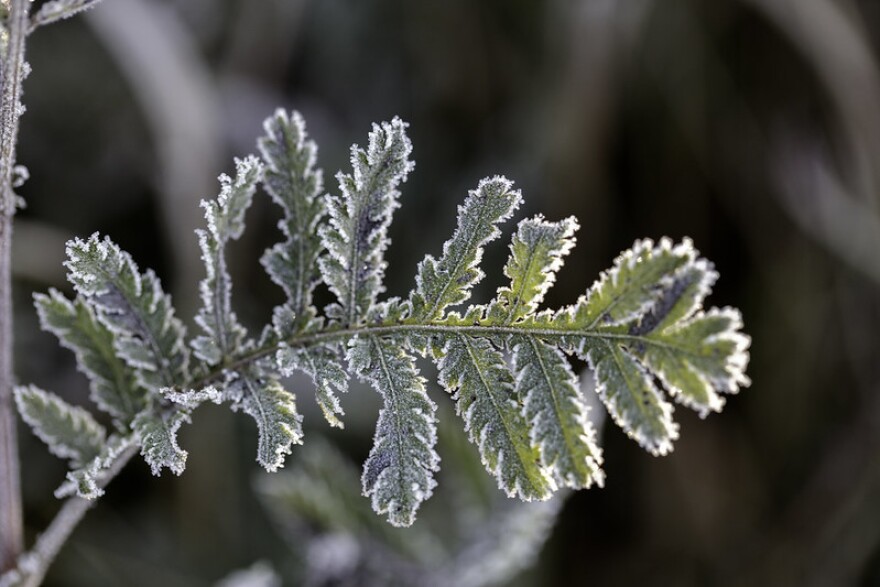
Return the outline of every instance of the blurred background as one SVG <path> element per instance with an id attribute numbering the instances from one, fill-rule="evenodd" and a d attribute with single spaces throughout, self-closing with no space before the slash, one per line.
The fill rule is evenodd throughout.
<path id="1" fill-rule="evenodd" d="M 193 230 L 204 222 L 197 202 L 218 193 L 217 173 L 233 171 L 232 157 L 254 152 L 262 121 L 278 106 L 301 110 L 316 141 L 328 189 L 335 190 L 334 172 L 347 166 L 350 143 L 365 143 L 370 123 L 398 115 L 410 122 L 416 163 L 391 232 L 387 292 L 398 296 L 411 289 L 416 263 L 428 252 L 436 254 L 455 226 L 455 205 L 486 175 L 501 173 L 515 180 L 527 200 L 520 217 L 540 212 L 552 220 L 575 214 L 582 225 L 576 246 L 546 303 L 553 308 L 571 302 L 638 237 L 689 236 L 722 274 L 709 305 L 740 307 L 751 342 L 750 387 L 705 421 L 680 407 L 681 438 L 670 456 L 654 459 L 611 424 L 603 430 L 606 486 L 573 494 L 564 502 L 533 567 L 504 585 L 880 585 L 880 167 L 880 4 L 872 0 L 449 0 L 434 3 L 397 0 L 108 0 L 84 16 L 40 29 L 31 37 L 19 160 L 31 170 L 15 232 L 17 375 L 86 405 L 87 383 L 52 336 L 39 331 L 30 296 L 53 285 L 67 291 L 61 264 L 66 239 L 101 231 L 159 273 L 186 321 L 194 314 L 202 269 Z M 154 478 L 140 460 L 132 463 L 74 535 L 49 575 L 46 585 L 208 585 L 261 559 L 279 570 L 287 584 L 300 584 L 306 554 L 359 552 L 366 561 L 371 541 L 406 544 L 409 536 L 365 520 L 348 541 L 343 527 L 321 551 L 321 523 L 265 506 L 268 491 L 255 461 L 256 433 L 252 420 L 213 406 L 199 409 L 180 441 L 190 455 L 185 475 Z M 346 430 L 329 429 L 312 403 L 310 383 L 293 380 L 305 418 L 306 444 L 287 460 L 294 472 L 309 469 L 306 449 L 312 442 L 351 462 L 353 480 L 368 450 L 379 406 L 373 392 L 356 386 L 344 399 Z M 261 197 L 249 213 L 249 230 L 230 252 L 238 316 L 257 328 L 282 296 L 257 263 L 263 249 L 280 239 L 275 205 Z M 59 505 L 50 494 L 63 478 L 63 465 L 22 429 L 23 481 L 29 539 L 46 525 Z M 453 426 L 441 445 L 440 491 L 455 492 L 474 452 L 454 437 L 460 426 L 441 388 L 428 390 Z M 501 282 L 506 245 L 496 242 L 484 259 L 489 275 L 475 295 L 484 302 Z M 439 494 L 415 524 L 413 537 L 442 533 L 445 498 Z M 350 578 L 312 578 L 313 584 L 360 584 Z"/>

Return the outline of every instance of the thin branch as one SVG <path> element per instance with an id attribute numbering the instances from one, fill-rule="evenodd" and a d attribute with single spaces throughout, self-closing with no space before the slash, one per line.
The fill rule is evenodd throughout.
<path id="1" fill-rule="evenodd" d="M 47 529 L 38 538 L 33 548 L 21 557 L 19 571 L 22 577 L 19 587 L 36 587 L 41 583 L 49 567 L 73 531 L 78 525 L 88 510 L 95 505 L 97 500 L 87 500 L 80 497 L 72 497 L 65 502 Z M 132 439 L 131 443 L 118 457 L 107 471 L 98 484 L 103 489 L 124 467 L 137 452 L 138 444 Z"/>
<path id="2" fill-rule="evenodd" d="M 257 361 L 273 354 L 285 347 L 303 347 L 331 342 L 346 342 L 356 336 L 407 334 L 433 335 L 442 334 L 464 334 L 481 337 L 534 336 L 544 339 L 568 337 L 580 337 L 603 342 L 614 341 L 636 345 L 658 346 L 681 352 L 683 350 L 669 343 L 622 332 L 611 332 L 600 328 L 568 329 L 549 326 L 538 328 L 533 327 L 465 325 L 394 323 L 332 329 L 295 335 L 276 344 L 272 344 L 254 349 L 235 360 L 224 364 L 188 383 L 188 387 L 198 389 L 222 378 L 227 371 L 243 369 Z"/>
<path id="3" fill-rule="evenodd" d="M 0 91 L 0 571 L 12 567 L 23 547 L 23 528 L 21 504 L 19 462 L 14 411 L 12 406 L 13 370 L 13 350 L 11 262 L 12 220 L 15 213 L 16 199 L 12 184 L 20 117 L 22 112 L 21 103 L 22 80 L 26 74 L 26 65 L 24 60 L 25 44 L 29 23 L 28 18 L 29 0 L 12 0 L 8 22 L 9 40 L 2 68 L 2 87 Z"/>

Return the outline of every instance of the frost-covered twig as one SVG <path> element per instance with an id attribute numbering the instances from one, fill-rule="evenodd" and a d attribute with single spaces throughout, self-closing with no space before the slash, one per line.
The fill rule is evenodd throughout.
<path id="1" fill-rule="evenodd" d="M 47 529 L 40 535 L 32 549 L 20 557 L 18 568 L 0 579 L 0 586 L 11 584 L 20 587 L 36 587 L 41 583 L 49 566 L 88 510 L 96 504 L 95 500 L 88 500 L 74 495 L 65 502 Z M 138 446 L 132 441 L 120 454 L 98 482 L 100 488 L 106 486 L 124 467 L 137 452 Z"/>
<path id="2" fill-rule="evenodd" d="M 16 197 L 13 191 L 13 172 L 16 162 L 16 148 L 20 117 L 23 111 L 20 100 L 23 80 L 28 67 L 24 60 L 25 43 L 28 27 L 29 0 L 12 0 L 7 24 L 9 35 L 2 65 L 2 87 L 0 91 L 0 571 L 9 568 L 22 549 L 23 538 L 18 454 L 14 413 L 12 405 L 13 361 L 11 278 L 11 255 L 12 219 L 15 213 Z"/>

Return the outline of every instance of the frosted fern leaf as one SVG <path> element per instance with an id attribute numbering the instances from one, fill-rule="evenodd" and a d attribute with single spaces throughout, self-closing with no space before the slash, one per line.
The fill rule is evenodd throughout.
<path id="1" fill-rule="evenodd" d="M 382 282 L 386 265 L 383 254 L 388 245 L 387 230 L 395 209 L 399 207 L 399 184 L 405 181 L 414 164 L 409 158 L 413 147 L 405 131 L 408 125 L 396 117 L 392 121 L 373 126 L 366 151 L 353 145 L 351 151 L 352 174 L 337 173 L 340 195 L 327 197 L 331 221 L 320 229 L 321 238 L 329 254 L 320 259 L 322 277 L 339 301 L 326 309 L 329 316 L 347 326 L 355 326 L 361 323 L 383 290 Z"/>
<path id="2" fill-rule="evenodd" d="M 164 468 L 169 468 L 175 475 L 180 475 L 184 471 L 188 453 L 179 447 L 177 439 L 178 431 L 183 424 L 190 421 L 189 414 L 183 411 L 168 410 L 157 413 L 143 412 L 133 421 L 133 428 L 141 448 L 141 454 L 150 467 L 153 474 L 158 476 Z"/>
<path id="3" fill-rule="evenodd" d="M 232 376 L 225 384 L 225 399 L 232 402 L 232 409 L 243 411 L 255 420 L 259 432 L 257 461 L 269 472 L 277 471 L 283 465 L 285 456 L 291 452 L 292 444 L 302 444 L 301 417 L 297 410 L 294 396 L 284 388 L 275 377 L 255 368 Z"/>
<path id="4" fill-rule="evenodd" d="M 56 290 L 50 289 L 48 295 L 37 294 L 33 297 L 42 328 L 56 335 L 61 344 L 75 353 L 78 367 L 90 380 L 91 399 L 100 409 L 113 416 L 118 425 L 124 428 L 148 405 L 145 391 L 137 385 L 134 374 L 116 354 L 113 333 L 99 321 L 90 307 L 80 297 L 71 302 Z"/>
<path id="5" fill-rule="evenodd" d="M 575 245 L 574 234 L 578 228 L 577 220 L 572 217 L 559 222 L 546 222 L 539 216 L 535 218 L 523 220 L 519 225 L 510 245 L 511 254 L 504 270 L 505 275 L 512 280 L 510 286 L 501 288 L 487 312 L 487 321 L 508 325 L 519 319 L 534 313 L 546 293 L 555 281 L 556 272 L 562 267 L 565 257 Z"/>
<path id="6" fill-rule="evenodd" d="M 274 202 L 283 209 L 284 216 L 278 225 L 287 240 L 267 250 L 261 261 L 272 280 L 284 289 L 288 299 L 287 305 L 298 325 L 302 324 L 304 318 L 316 312 L 312 306 L 312 291 L 319 281 L 318 260 L 324 248 L 316 229 L 327 213 L 325 200 L 321 196 L 323 185 L 323 172 L 315 167 L 317 151 L 315 143 L 307 138 L 305 123 L 298 112 L 289 113 L 280 109 L 263 123 L 265 135 L 259 139 L 258 146 L 266 167 L 263 186 Z"/>
<path id="7" fill-rule="evenodd" d="M 207 275 L 200 285 L 202 307 L 195 319 L 205 334 L 194 339 L 191 344 L 196 355 L 210 365 L 216 365 L 238 350 L 246 335 L 245 329 L 239 324 L 231 306 L 231 279 L 225 262 L 224 249 L 228 241 L 240 237 L 245 227 L 244 214 L 251 204 L 253 195 L 262 172 L 262 166 L 256 158 L 252 156 L 236 161 L 236 176 L 234 181 L 225 175 L 220 175 L 221 191 L 216 200 L 202 201 L 208 229 L 196 231 Z"/>
<path id="8" fill-rule="evenodd" d="M 265 134 L 257 141 L 266 169 L 262 185 L 274 202 L 282 208 L 285 217 L 278 224 L 286 239 L 266 251 L 261 261 L 271 279 L 284 289 L 288 301 L 273 311 L 273 325 L 277 339 L 282 340 L 297 333 L 319 329 L 323 322 L 314 320 L 318 310 L 312 304 L 312 290 L 320 282 L 319 260 L 325 248 L 317 230 L 327 214 L 326 199 L 322 197 L 323 173 L 316 165 L 317 146 L 308 137 L 304 121 L 299 113 L 278 109 L 272 117 L 266 119 L 263 124 Z M 340 350 L 327 345 L 304 348 L 282 347 L 277 354 L 277 362 L 282 374 L 289 375 L 295 370 L 303 371 L 311 377 L 316 387 L 316 400 L 329 424 L 341 428 L 343 424 L 340 418 L 344 412 L 337 394 L 347 390 L 349 376 L 340 361 Z"/>
<path id="9" fill-rule="evenodd" d="M 169 296 L 162 291 L 158 278 L 150 269 L 141 275 L 130 255 L 122 250 L 108 238 L 102 240 L 95 234 L 86 240 L 76 239 L 68 243 L 66 265 L 69 270 L 68 277 L 80 295 L 96 309 L 98 317 L 113 334 L 116 353 L 135 370 L 140 384 L 149 390 L 183 384 L 187 377 L 188 355 L 184 341 L 185 330 L 180 320 L 175 317 Z"/>
<path id="10" fill-rule="evenodd" d="M 458 226 L 453 236 L 444 246 L 442 257 L 438 261 L 429 255 L 419 264 L 415 291 L 411 294 L 412 320 L 421 321 L 435 319 L 442 316 L 446 307 L 466 301 L 470 296 L 470 288 L 485 275 L 479 267 L 485 243 L 497 238 L 501 233 L 496 225 L 509 218 L 522 201 L 520 193 L 512 189 L 512 182 L 499 176 L 481 181 L 477 189 L 470 192 L 463 205 L 459 207 Z"/>
<path id="11" fill-rule="evenodd" d="M 512 351 L 514 371 L 516 375 L 516 397 L 522 402 L 529 425 L 532 442 L 540 449 L 542 465 L 550 469 L 558 484 L 575 488 L 587 488 L 595 481 L 602 484 L 601 451 L 596 444 L 594 432 L 588 418 L 588 409 L 578 390 L 577 379 L 567 361 L 556 348 L 535 337 L 514 335 L 507 342 Z M 502 287 L 486 312 L 485 323 L 509 326 L 535 312 L 547 291 L 554 283 L 556 274 L 575 242 L 574 234 L 579 226 L 573 217 L 559 222 L 548 222 L 539 217 L 521 221 L 510 245 L 511 254 L 503 272 L 511 280 L 510 287 Z"/>
<path id="12" fill-rule="evenodd" d="M 68 404 L 55 395 L 31 385 L 14 388 L 14 393 L 18 411 L 33 431 L 48 447 L 51 452 L 60 458 L 68 459 L 74 467 L 82 465 L 99 454 L 107 434 L 102 426 L 96 422 L 89 412 L 81 408 Z"/>
<path id="13" fill-rule="evenodd" d="M 647 315 L 639 324 L 634 324 L 631 330 L 646 337 L 649 342 L 643 345 L 634 345 L 633 350 L 646 366 L 656 373 L 674 399 L 695 410 L 704 417 L 711 411 L 721 411 L 725 401 L 720 393 L 735 393 L 739 387 L 748 385 L 750 381 L 744 373 L 748 358 L 746 351 L 750 340 L 739 332 L 743 324 L 739 312 L 731 308 L 711 309 L 706 312 L 696 312 L 692 309 L 684 310 L 689 304 L 684 300 L 688 292 L 697 293 L 701 286 L 701 281 L 693 281 L 689 286 L 679 280 L 666 290 L 666 297 L 658 306 L 662 310 L 670 297 L 681 296 L 681 300 L 670 309 L 665 319 L 660 319 L 654 314 Z M 690 306 L 696 308 L 705 294 L 699 292 Z M 669 317 L 675 309 L 682 314 L 682 319 L 675 321 Z M 683 287 L 687 288 L 684 295 L 678 289 Z"/>
<path id="14" fill-rule="evenodd" d="M 276 355 L 279 368 L 284 375 L 289 375 L 295 370 L 302 371 L 311 377 L 315 385 L 316 400 L 326 420 L 331 426 L 343 428 L 343 423 L 340 417 L 344 412 L 337 394 L 347 392 L 349 381 L 348 374 L 340 359 L 338 350 L 330 345 L 316 345 L 308 347 L 282 347 Z"/>
<path id="15" fill-rule="evenodd" d="M 620 254 L 611 269 L 603 273 L 591 288 L 587 297 L 578 304 L 578 323 L 589 327 L 624 324 L 640 318 L 649 312 L 662 296 L 663 286 L 669 283 L 676 271 L 695 261 L 695 253 L 689 239 L 675 247 L 669 239 L 664 239 L 655 247 L 653 241 L 647 239 L 636 242 L 632 248 Z"/>
<path id="16" fill-rule="evenodd" d="M 748 357 L 749 338 L 740 331 L 742 324 L 739 312 L 730 308 L 699 310 L 717 276 L 710 263 L 699 257 L 688 239 L 676 245 L 664 237 L 656 245 L 650 240 L 637 241 L 632 249 L 620 255 L 611 269 L 594 284 L 586 298 L 552 316 L 545 314 L 537 316 L 530 326 L 540 329 L 555 322 L 563 329 L 573 333 L 561 337 L 562 346 L 588 360 L 596 373 L 599 393 L 616 423 L 654 455 L 668 453 L 678 435 L 678 428 L 672 418 L 673 407 L 663 396 L 655 383 L 656 376 L 675 399 L 705 416 L 709 411 L 719 411 L 724 403 L 720 393 L 733 393 L 750 383 L 745 374 Z"/>
<path id="17" fill-rule="evenodd" d="M 516 397 L 521 398 L 525 417 L 528 421 L 531 441 L 540 451 L 542 465 L 550 469 L 558 485 L 577 489 L 589 487 L 594 482 L 602 484 L 604 475 L 600 467 L 602 462 L 601 450 L 596 443 L 596 435 L 588 416 L 588 408 L 579 391 L 578 380 L 566 359 L 559 350 L 535 337 L 512 337 L 513 364 L 516 375 Z"/>
<path id="18" fill-rule="evenodd" d="M 521 406 L 514 394 L 514 379 L 501 355 L 488 339 L 461 334 L 450 336 L 445 343 L 439 365 L 441 385 L 454 392 L 458 413 L 465 419 L 465 428 L 472 442 L 478 446 L 484 467 L 498 479 L 499 487 L 510 497 L 518 497 L 525 500 L 547 499 L 556 487 L 546 468 L 541 466 L 537 447 L 531 441 L 527 422 Z"/>
<path id="19" fill-rule="evenodd" d="M 152 271 L 140 274 L 129 255 L 99 236 L 69 242 L 67 268 L 80 298 L 72 304 L 55 292 L 36 298 L 44 324 L 76 352 L 82 367 L 92 379 L 95 402 L 132 430 L 132 438 L 155 473 L 166 467 L 179 474 L 187 456 L 177 443 L 177 431 L 203 401 L 225 402 L 253 417 L 259 430 L 257 460 L 270 472 L 280 468 L 293 445 L 302 442 L 301 420 L 293 395 L 282 387 L 280 378 L 300 369 L 315 381 L 317 401 L 330 425 L 342 426 L 339 395 L 348 388 L 349 373 L 367 381 L 384 398 L 373 446 L 362 474 L 362 488 L 375 510 L 396 525 L 411 525 L 421 503 L 433 493 L 437 468 L 435 408 L 414 360 L 417 353 L 438 363 L 440 384 L 454 396 L 458 414 L 487 471 L 508 496 L 544 500 L 558 487 L 581 488 L 603 483 L 602 454 L 566 352 L 588 362 L 595 373 L 598 392 L 615 422 L 653 454 L 668 453 L 678 435 L 671 399 L 704 415 L 722 408 L 725 396 L 747 385 L 748 344 L 738 311 L 702 307 L 717 276 L 709 261 L 699 258 L 690 241 L 638 241 L 573 304 L 558 310 L 540 308 L 575 240 L 576 219 L 551 222 L 539 216 L 521 221 L 513 236 L 504 273 L 510 281 L 486 304 L 468 303 L 475 285 L 483 278 L 483 248 L 501 234 L 499 226 L 521 205 L 522 197 L 509 180 L 499 176 L 483 179 L 458 208 L 457 228 L 438 258 L 428 255 L 418 266 L 413 290 L 401 298 L 382 299 L 389 226 L 401 196 L 399 189 L 413 167 L 406 123 L 397 118 L 373 126 L 366 150 L 352 146 L 352 173 L 338 173 L 339 194 L 322 196 L 322 173 L 316 166 L 316 149 L 299 114 L 279 110 L 264 123 L 265 134 L 258 142 L 262 163 L 252 156 L 237 163 L 237 179 L 223 178 L 220 198 L 205 204 L 208 229 L 199 235 L 209 275 L 202 283 L 203 306 L 196 320 L 204 333 L 191 344 L 201 362 L 190 372 L 183 328 Z M 223 247 L 240 235 L 258 179 L 284 214 L 279 225 L 285 240 L 269 249 L 261 259 L 266 271 L 287 295 L 258 339 L 248 338 L 233 312 Z M 97 494 L 110 450 L 99 442 L 90 460 L 68 478 L 83 494 Z M 314 305 L 312 291 L 322 281 L 336 299 L 321 311 Z"/>
<path id="20" fill-rule="evenodd" d="M 226 370 L 222 383 L 197 390 L 189 389 L 182 391 L 172 388 L 161 389 L 162 397 L 172 403 L 182 414 L 187 415 L 203 403 L 208 402 L 219 404 L 228 402 L 232 411 L 242 411 L 254 420 L 258 429 L 258 441 L 257 460 L 267 471 L 273 472 L 282 466 L 286 455 L 290 453 L 293 444 L 300 444 L 302 439 L 301 418 L 296 407 L 295 397 L 282 386 L 277 377 L 275 369 L 264 360 L 241 370 Z M 170 431 L 176 448 L 176 433 L 179 425 Z M 169 450 L 168 455 L 175 454 Z"/>
<path id="21" fill-rule="evenodd" d="M 431 496 L 436 483 L 433 477 L 439 466 L 439 457 L 434 448 L 437 439 L 435 405 L 427 396 L 423 378 L 418 374 L 413 358 L 403 351 L 404 341 L 370 336 L 355 339 L 348 353 L 349 364 L 360 377 L 369 382 L 383 397 L 383 405 L 376 428 L 373 447 L 365 464 L 362 479 L 364 495 L 371 497 L 374 510 L 378 513 L 387 513 L 389 522 L 396 526 L 410 526 L 414 520 L 416 512 L 421 503 Z"/>

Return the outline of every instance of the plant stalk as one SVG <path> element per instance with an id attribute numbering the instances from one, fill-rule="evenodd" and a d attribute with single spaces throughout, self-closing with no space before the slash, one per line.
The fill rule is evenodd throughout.
<path id="1" fill-rule="evenodd" d="M 40 585 L 49 567 L 74 530 L 86 514 L 95 504 L 98 500 L 88 500 L 75 496 L 66 500 L 46 530 L 40 535 L 32 549 L 26 553 L 27 564 L 18 571 L 22 573 L 22 581 L 18 583 L 18 587 L 36 587 Z M 133 440 L 126 450 L 122 452 L 106 472 L 99 485 L 102 489 L 119 473 L 133 456 L 137 453 L 138 447 Z"/>
<path id="2" fill-rule="evenodd" d="M 26 36 L 29 26 L 29 0 L 11 0 L 7 24 L 8 42 L 2 64 L 2 79 L 0 83 L 0 571 L 14 567 L 23 546 L 23 531 L 16 421 L 13 405 L 13 320 L 11 266 L 12 224 L 16 206 L 16 198 L 12 184 L 20 117 L 22 112 L 21 102 L 22 80 L 26 74 L 24 57 Z"/>
<path id="3" fill-rule="evenodd" d="M 457 325 L 430 323 L 411 323 L 403 322 L 347 327 L 337 327 L 319 331 L 296 334 L 278 343 L 273 343 L 253 349 L 232 361 L 224 363 L 220 366 L 189 382 L 186 388 L 199 389 L 222 378 L 228 371 L 242 369 L 255 362 L 273 354 L 284 347 L 307 347 L 311 345 L 333 342 L 345 342 L 357 336 L 390 335 L 394 334 L 417 333 L 422 335 L 443 334 L 466 334 L 476 336 L 504 337 L 514 335 L 531 335 L 546 339 L 558 339 L 564 337 L 580 337 L 603 342 L 615 341 L 619 342 L 680 350 L 674 345 L 664 341 L 649 339 L 639 335 L 590 326 L 582 329 L 570 329 L 551 326 L 524 328 L 506 325 Z"/>

